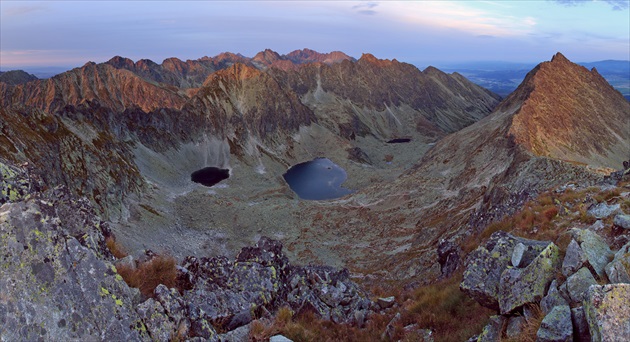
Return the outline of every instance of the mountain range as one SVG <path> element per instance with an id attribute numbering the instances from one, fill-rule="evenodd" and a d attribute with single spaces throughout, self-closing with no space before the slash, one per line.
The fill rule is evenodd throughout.
<path id="1" fill-rule="evenodd" d="M 457 72 L 448 74 L 432 66 L 421 71 L 412 65 L 365 54 L 356 60 L 341 52 L 321 53 L 306 49 L 282 55 L 267 49 L 250 58 L 230 53 L 186 61 L 170 58 L 161 63 L 115 57 L 104 63 L 89 63 L 45 80 L 22 76 L 0 81 L 0 162 L 33 175 L 44 192 L 62 186 L 74 197 L 86 199 L 111 228 L 111 232 L 130 254 L 137 255 L 148 249 L 183 260 L 187 256 L 230 257 L 265 236 L 281 240 L 288 258 L 298 264 L 323 264 L 345 268 L 369 285 L 389 280 L 398 284 L 427 284 L 443 276 L 439 248 L 444 241 L 461 247 L 492 223 L 512 213 L 542 192 L 570 183 L 597 184 L 630 159 L 630 104 L 595 68 L 589 69 L 571 62 L 559 53 L 530 70 L 517 88 L 504 98 L 476 84 Z M 319 157 L 327 157 L 347 171 L 346 187 L 354 193 L 331 201 L 300 201 L 281 176 L 290 166 Z M 210 188 L 191 182 L 190 174 L 205 167 L 228 169 L 231 177 Z M 405 143 L 387 143 L 404 137 Z"/>

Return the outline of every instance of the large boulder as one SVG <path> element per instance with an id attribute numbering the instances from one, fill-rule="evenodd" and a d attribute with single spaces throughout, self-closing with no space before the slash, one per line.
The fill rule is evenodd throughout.
<path id="1" fill-rule="evenodd" d="M 573 329 L 571 312 L 571 308 L 567 305 L 555 306 L 552 311 L 545 316 L 537 333 L 537 342 L 566 342 L 573 341 Z"/>
<path id="2" fill-rule="evenodd" d="M 614 225 L 620 227 L 624 229 L 629 229 L 630 231 L 630 215 L 620 213 L 615 216 L 613 222 Z"/>
<path id="3" fill-rule="evenodd" d="M 37 194 L 25 201 L 3 204 L 0 209 L 0 253 L 3 257 L 0 269 L 0 321 L 2 340 L 23 341 L 46 340 L 56 341 L 79 340 L 115 340 L 134 341 L 151 339 L 146 332 L 145 325 L 135 310 L 134 304 L 138 294 L 137 290 L 129 288 L 119 275 L 104 253 L 104 238 L 99 227 L 103 224 L 95 215 L 85 201 L 68 200 L 60 188 L 45 194 Z"/>
<path id="4" fill-rule="evenodd" d="M 526 267 L 543 250 L 549 245 L 549 242 L 544 242 L 516 237 L 503 231 L 497 231 L 482 245 L 469 254 L 466 260 L 466 267 L 460 289 L 469 296 L 484 306 L 492 309 L 499 310 L 499 302 L 498 300 L 501 275 L 510 265 L 516 244 L 522 243 L 525 247 L 518 259 L 520 267 Z"/>
<path id="5" fill-rule="evenodd" d="M 630 336 L 630 305 L 630 284 L 610 284 L 601 286 L 597 285 L 590 287 L 584 305 L 584 309 L 589 326 L 589 330 L 593 341 L 626 341 Z"/>
<path id="6" fill-rule="evenodd" d="M 589 230 L 574 228 L 570 231 L 573 237 L 579 244 L 585 255 L 588 262 L 599 277 L 602 278 L 605 274 L 605 266 L 613 259 L 614 255 L 607 244 L 604 239 L 597 234 Z"/>
<path id="7" fill-rule="evenodd" d="M 602 203 L 594 204 L 588 209 L 587 214 L 594 217 L 598 219 L 603 219 L 608 217 L 619 211 L 621 205 L 617 204 L 609 205 L 603 202 Z"/>
<path id="8" fill-rule="evenodd" d="M 620 250 L 616 252 L 614 258 L 605 268 L 606 273 L 611 283 L 630 283 L 630 243 L 626 243 Z"/>
<path id="9" fill-rule="evenodd" d="M 484 328 L 480 334 L 477 339 L 478 342 L 493 342 L 500 341 L 502 332 L 503 326 L 506 320 L 504 316 L 500 315 L 490 316 L 490 321 Z"/>
<path id="10" fill-rule="evenodd" d="M 499 307 L 502 314 L 507 314 L 521 307 L 526 304 L 540 301 L 543 297 L 547 288 L 556 275 L 561 263 L 558 247 L 552 243 L 548 243 L 547 247 L 525 268 L 512 268 L 508 267 L 502 274 L 500 280 L 498 296 Z"/>
<path id="11" fill-rule="evenodd" d="M 596 285 L 597 283 L 590 271 L 585 267 L 583 267 L 574 274 L 569 277 L 566 282 L 568 292 L 571 298 L 572 302 L 577 303 L 581 302 L 585 299 L 587 291 L 591 285 Z"/>
<path id="12" fill-rule="evenodd" d="M 549 287 L 549 289 L 545 297 L 541 301 L 540 305 L 541 309 L 544 314 L 548 314 L 555 306 L 564 305 L 569 305 L 569 304 L 560 293 L 557 286 L 557 281 L 553 280 Z"/>
<path id="13" fill-rule="evenodd" d="M 587 260 L 586 256 L 576 241 L 572 239 L 567 248 L 563 262 L 562 267 L 562 272 L 565 277 L 568 277 L 574 273 L 582 267 Z"/>

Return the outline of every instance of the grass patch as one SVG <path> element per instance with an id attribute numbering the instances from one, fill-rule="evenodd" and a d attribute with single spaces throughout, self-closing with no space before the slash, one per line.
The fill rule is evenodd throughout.
<path id="1" fill-rule="evenodd" d="M 176 262 L 174 258 L 170 256 L 156 256 L 151 259 L 134 267 L 123 265 L 117 266 L 117 271 L 128 285 L 139 289 L 144 296 L 149 297 L 153 297 L 154 290 L 160 283 L 170 288 L 176 288 L 178 284 L 177 279 L 177 275 Z"/>
<path id="2" fill-rule="evenodd" d="M 118 243 L 113 235 L 109 235 L 105 240 L 106 246 L 115 258 L 120 259 L 126 257 L 128 254 L 122 246 Z"/>

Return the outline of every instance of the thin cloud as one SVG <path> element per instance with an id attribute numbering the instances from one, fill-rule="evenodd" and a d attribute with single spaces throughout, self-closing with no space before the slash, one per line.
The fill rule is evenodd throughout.
<path id="1" fill-rule="evenodd" d="M 373 15 L 377 13 L 378 12 L 374 10 L 378 5 L 378 3 L 374 2 L 363 2 L 359 4 L 352 7 L 352 9 L 356 10 L 357 13 L 365 15 Z"/>
<path id="2" fill-rule="evenodd" d="M 626 0 L 604 0 L 603 2 L 609 4 L 614 11 L 621 11 L 630 8 L 630 1 Z M 564 6 L 570 7 L 580 5 L 591 2 L 599 2 L 596 0 L 551 0 L 554 2 Z"/>
<path id="3" fill-rule="evenodd" d="M 11 7 L 3 11 L 6 15 L 10 17 L 15 16 L 20 16 L 39 11 L 43 11 L 47 9 L 46 5 L 40 4 L 38 5 L 21 5 L 13 7 Z"/>

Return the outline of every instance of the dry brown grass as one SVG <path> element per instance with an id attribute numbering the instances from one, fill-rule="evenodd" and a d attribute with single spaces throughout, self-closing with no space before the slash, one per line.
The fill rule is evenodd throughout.
<path id="1" fill-rule="evenodd" d="M 544 316 L 539 304 L 530 304 L 529 307 L 533 315 L 528 319 L 523 327 L 522 331 L 520 335 L 514 338 L 508 339 L 501 339 L 501 341 L 510 342 L 534 342 L 538 339 L 536 335 L 539 329 Z"/>
<path id="2" fill-rule="evenodd" d="M 105 240 L 106 246 L 110 251 L 115 258 L 120 259 L 126 257 L 128 254 L 122 246 L 118 243 L 113 235 L 109 235 Z"/>
<path id="3" fill-rule="evenodd" d="M 413 295 L 413 299 L 406 306 L 413 319 L 422 328 L 434 330 L 434 337 L 436 341 L 462 341 L 481 331 L 494 311 L 483 307 L 458 289 L 462 279 L 462 272 L 447 279 L 428 286 L 422 287 L 416 290 Z"/>
<path id="4" fill-rule="evenodd" d="M 150 260 L 139 265 L 135 268 L 128 266 L 120 265 L 117 269 L 118 272 L 129 286 L 138 288 L 142 294 L 148 297 L 152 297 L 154 289 L 161 283 L 169 288 L 177 287 L 177 275 L 176 262 L 174 258 L 170 256 L 155 256 Z"/>

